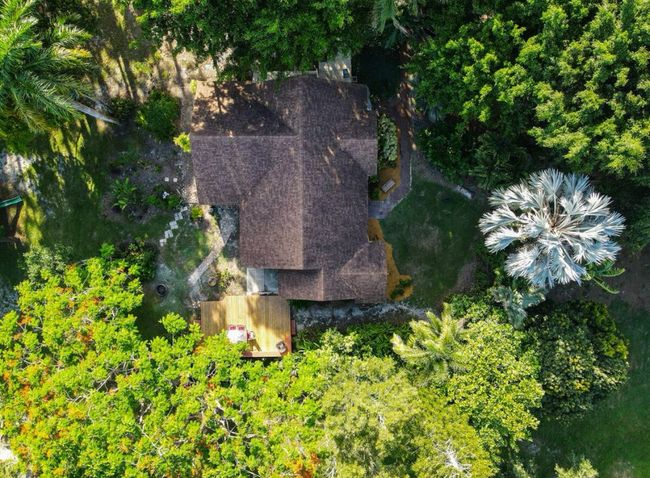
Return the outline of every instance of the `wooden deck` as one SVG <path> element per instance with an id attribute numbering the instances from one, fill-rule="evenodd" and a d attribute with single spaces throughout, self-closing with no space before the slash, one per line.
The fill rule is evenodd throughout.
<path id="1" fill-rule="evenodd" d="M 201 329 L 205 335 L 214 335 L 226 330 L 229 325 L 245 325 L 248 330 L 255 333 L 256 339 L 250 342 L 249 350 L 243 354 L 250 357 L 277 357 L 282 356 L 275 345 L 282 340 L 287 347 L 287 351 L 291 353 L 291 329 L 290 310 L 288 302 L 283 298 L 276 296 L 243 295 L 241 296 L 227 296 L 221 301 L 201 302 Z"/>

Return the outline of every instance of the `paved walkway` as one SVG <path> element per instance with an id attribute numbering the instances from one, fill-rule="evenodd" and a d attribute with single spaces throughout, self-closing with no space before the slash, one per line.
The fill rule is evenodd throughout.
<path id="1" fill-rule="evenodd" d="M 411 189 L 412 177 L 411 155 L 416 150 L 412 117 L 414 109 L 413 104 L 412 85 L 408 74 L 403 72 L 397 101 L 390 105 L 388 113 L 395 122 L 399 130 L 400 138 L 400 184 L 383 200 L 370 200 L 369 205 L 369 217 L 379 219 L 385 218 L 399 202 L 407 196 Z"/>

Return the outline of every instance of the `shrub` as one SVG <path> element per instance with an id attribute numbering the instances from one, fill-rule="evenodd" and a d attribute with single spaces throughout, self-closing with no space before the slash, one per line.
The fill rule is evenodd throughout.
<path id="1" fill-rule="evenodd" d="M 394 333 L 406 338 L 411 332 L 408 323 L 402 323 L 398 324 L 389 322 L 370 322 L 372 323 L 354 324 L 350 325 L 343 329 L 344 338 L 354 344 L 350 354 L 360 357 L 374 356 L 381 357 L 391 356 L 396 358 L 391 342 Z M 328 336 L 328 332 L 333 329 L 311 329 L 298 332 L 296 339 L 296 345 L 298 350 L 315 350 L 321 348 Z"/>
<path id="2" fill-rule="evenodd" d="M 146 197 L 146 204 L 163 209 L 172 210 L 178 208 L 182 202 L 182 198 L 177 194 L 170 192 L 168 189 L 161 185 L 156 185 L 151 194 Z"/>
<path id="3" fill-rule="evenodd" d="M 114 172 L 119 172 L 130 167 L 135 166 L 138 161 L 140 157 L 139 152 L 137 149 L 132 148 L 125 151 L 122 151 L 118 153 L 116 158 L 110 161 L 109 165 L 110 169 Z"/>
<path id="4" fill-rule="evenodd" d="M 136 119 L 137 124 L 153 134 L 158 140 L 171 140 L 176 132 L 176 126 L 180 113 L 180 106 L 177 99 L 159 90 L 153 90 L 138 112 Z"/>
<path id="5" fill-rule="evenodd" d="M 30 281 L 35 282 L 46 275 L 59 275 L 63 273 L 70 262 L 71 252 L 71 248 L 66 246 L 56 245 L 51 248 L 35 245 L 30 248 L 24 255 L 24 266 L 27 277 Z"/>
<path id="6" fill-rule="evenodd" d="M 109 107 L 112 116 L 116 119 L 120 121 L 127 121 L 133 118 L 137 108 L 137 103 L 133 99 L 124 97 L 116 97 L 111 99 L 109 103 Z"/>
<path id="7" fill-rule="evenodd" d="M 112 187 L 113 201 L 113 206 L 118 208 L 123 211 L 129 206 L 134 204 L 137 199 L 137 187 L 130 182 L 129 178 L 125 178 L 124 180 L 116 180 Z"/>
<path id="8" fill-rule="evenodd" d="M 550 314 L 535 317 L 529 327 L 541 364 L 541 381 L 545 392 L 543 406 L 548 415 L 558 418 L 573 414 L 579 414 L 591 409 L 594 402 L 615 389 L 626 380 L 628 366 L 627 359 L 628 351 L 625 341 L 605 305 L 589 302 L 572 302 L 558 307 Z"/>
<path id="9" fill-rule="evenodd" d="M 135 274 L 141 281 L 146 282 L 154 279 L 156 271 L 156 262 L 158 251 L 155 245 L 139 238 L 132 241 L 120 243 L 114 250 L 112 258 L 125 260 L 131 266 L 135 266 L 136 270 Z M 102 250 L 102 257 L 106 259 L 111 257 L 104 257 L 109 252 L 103 245 Z"/>
<path id="10" fill-rule="evenodd" d="M 371 94 L 373 99 L 380 100 L 388 99 L 396 95 L 399 88 L 401 74 L 399 50 L 395 49 L 387 49 L 373 46 L 365 47 L 365 48 L 352 58 L 352 68 L 358 78 L 359 83 L 367 85 Z"/>
<path id="11" fill-rule="evenodd" d="M 173 141 L 182 151 L 186 153 L 190 153 L 191 151 L 191 144 L 189 135 L 186 133 L 182 133 L 175 137 Z"/>
<path id="12" fill-rule="evenodd" d="M 405 290 L 412 284 L 412 280 L 409 276 L 409 278 L 401 279 L 391 292 L 390 295 L 391 299 L 395 300 L 395 299 L 404 294 Z"/>
<path id="13" fill-rule="evenodd" d="M 203 218 L 203 211 L 201 207 L 196 205 L 191 207 L 190 212 L 190 219 L 195 222 Z"/>
<path id="14" fill-rule="evenodd" d="M 234 277 L 230 271 L 224 269 L 216 271 L 212 277 L 210 278 L 209 285 L 216 288 L 222 292 L 226 290 L 233 281 Z"/>
<path id="15" fill-rule="evenodd" d="M 378 168 L 382 169 L 390 167 L 395 167 L 397 163 L 398 153 L 398 136 L 397 127 L 393 121 L 386 115 L 380 115 L 377 125 L 378 143 Z"/>
<path id="16" fill-rule="evenodd" d="M 375 175 L 368 178 L 368 187 L 369 195 L 370 199 L 374 200 L 378 200 L 381 192 L 379 182 L 379 177 Z"/>

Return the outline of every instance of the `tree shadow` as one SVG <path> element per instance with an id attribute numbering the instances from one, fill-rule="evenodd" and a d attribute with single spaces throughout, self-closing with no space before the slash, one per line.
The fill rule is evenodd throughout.
<path id="1" fill-rule="evenodd" d="M 116 14 L 115 7 L 111 1 L 103 0 L 96 0 L 95 5 L 98 17 L 96 32 L 97 33 L 90 46 L 91 52 L 96 64 L 106 66 L 103 70 L 103 75 L 98 75 L 97 81 L 101 90 L 104 95 L 113 95 L 125 89 L 128 96 L 136 100 L 140 99 L 139 84 L 136 73 L 133 68 L 133 63 L 147 60 L 151 55 L 151 45 L 143 39 L 141 30 L 130 7 L 123 7 L 123 14 L 120 19 Z M 115 69 L 109 69 L 112 65 Z"/>

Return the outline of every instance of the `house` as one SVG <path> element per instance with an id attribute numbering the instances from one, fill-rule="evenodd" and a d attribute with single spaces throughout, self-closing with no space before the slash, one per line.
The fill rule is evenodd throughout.
<path id="1" fill-rule="evenodd" d="M 365 86 L 348 82 L 330 81 L 312 76 L 299 76 L 283 80 L 248 84 L 230 83 L 222 85 L 211 97 L 196 98 L 193 112 L 191 136 L 193 166 L 199 202 L 203 204 L 238 206 L 240 213 L 239 250 L 241 263 L 247 267 L 277 270 L 278 294 L 284 298 L 322 301 L 351 299 L 365 303 L 384 301 L 386 291 L 387 269 L 384 243 L 368 241 L 368 177 L 377 173 L 376 117 L 369 107 L 368 91 Z"/>

